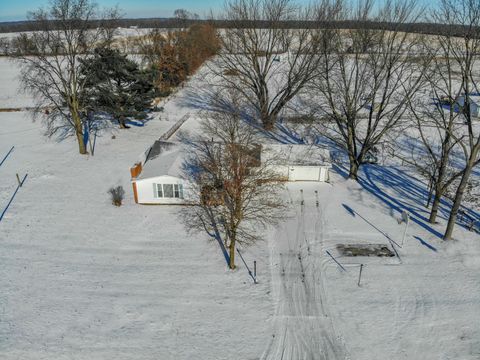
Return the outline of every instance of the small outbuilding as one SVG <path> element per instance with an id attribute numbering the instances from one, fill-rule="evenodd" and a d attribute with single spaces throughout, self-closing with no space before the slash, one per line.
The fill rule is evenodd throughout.
<path id="1" fill-rule="evenodd" d="M 264 145 L 262 149 L 261 161 L 269 167 L 274 173 L 278 175 L 278 180 L 285 181 L 306 181 L 325 182 L 329 181 L 329 172 L 331 165 L 330 154 L 328 150 L 315 145 L 291 144 L 273 144 L 269 145 Z"/>
<path id="2" fill-rule="evenodd" d="M 158 140 L 141 156 L 141 160 L 131 168 L 132 183 L 135 200 L 137 204 L 184 204 L 188 203 L 192 196 L 192 188 L 189 181 L 183 178 L 182 173 L 183 155 L 182 146 L 176 143 Z"/>

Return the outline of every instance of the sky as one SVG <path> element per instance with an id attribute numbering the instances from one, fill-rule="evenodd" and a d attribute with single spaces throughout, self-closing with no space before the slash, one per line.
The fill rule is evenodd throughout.
<path id="1" fill-rule="evenodd" d="M 217 11 L 223 7 L 224 0 L 95 0 L 100 7 L 111 7 L 118 5 L 123 12 L 124 17 L 131 18 L 172 17 L 174 10 L 182 8 L 194 13 L 196 13 L 203 17 L 207 16 L 210 10 Z M 12 21 L 25 20 L 28 11 L 34 10 L 40 7 L 48 5 L 49 0 L 0 0 L 0 21 Z M 419 4 L 427 5 L 437 0 L 418 0 Z M 297 0 L 296 3 L 310 3 L 312 0 Z M 382 3 L 382 0 L 377 1 Z"/>
<path id="2" fill-rule="evenodd" d="M 202 16 L 208 13 L 210 9 L 218 9 L 222 7 L 224 0 L 95 0 L 102 7 L 111 7 L 117 5 L 123 10 L 125 17 L 137 18 L 142 17 L 168 17 L 172 16 L 175 9 L 183 8 Z M 26 19 L 27 12 L 39 8 L 48 4 L 48 0 L 0 0 L 0 21 L 14 21 Z"/>

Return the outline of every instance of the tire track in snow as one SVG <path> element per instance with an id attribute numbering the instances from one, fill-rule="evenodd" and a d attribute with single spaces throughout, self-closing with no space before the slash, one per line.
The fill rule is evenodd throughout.
<path id="1" fill-rule="evenodd" d="M 272 255 L 280 266 L 278 270 L 272 272 L 272 283 L 278 282 L 278 298 L 275 319 L 275 333 L 270 343 L 262 356 L 263 360 L 298 360 L 347 359 L 348 355 L 342 340 L 336 333 L 326 302 L 323 276 L 325 264 L 321 255 L 312 254 L 312 247 L 323 248 L 323 233 L 325 226 L 324 211 L 305 203 L 305 205 L 295 205 L 295 216 L 287 221 L 275 234 L 275 247 Z M 290 199 L 295 198 L 289 190 Z"/>

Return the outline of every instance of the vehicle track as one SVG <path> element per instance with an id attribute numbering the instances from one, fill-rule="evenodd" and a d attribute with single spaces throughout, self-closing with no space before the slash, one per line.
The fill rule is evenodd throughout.
<path id="1" fill-rule="evenodd" d="M 314 201 L 301 203 L 296 195 L 289 189 L 289 198 L 293 200 L 295 211 L 294 216 L 278 229 L 275 235 L 275 245 L 272 256 L 276 259 L 279 265 L 278 270 L 272 272 L 273 282 L 279 282 L 277 304 L 275 314 L 275 334 L 261 358 L 265 360 L 318 360 L 349 359 L 343 340 L 337 334 L 327 306 L 325 288 L 323 276 L 325 263 L 322 256 L 323 240 L 323 234 L 325 227 L 324 209 L 317 207 Z"/>

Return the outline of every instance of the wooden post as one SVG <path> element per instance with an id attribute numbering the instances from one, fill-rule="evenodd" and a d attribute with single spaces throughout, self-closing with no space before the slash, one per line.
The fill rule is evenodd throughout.
<path id="1" fill-rule="evenodd" d="M 17 172 L 16 176 L 18 183 L 20 187 L 22 186 L 22 182 L 21 181 L 18 173 Z"/>
<path id="2" fill-rule="evenodd" d="M 358 286 L 360 286 L 362 273 L 363 267 L 365 265 L 361 264 L 360 267 L 359 273 Z"/>

